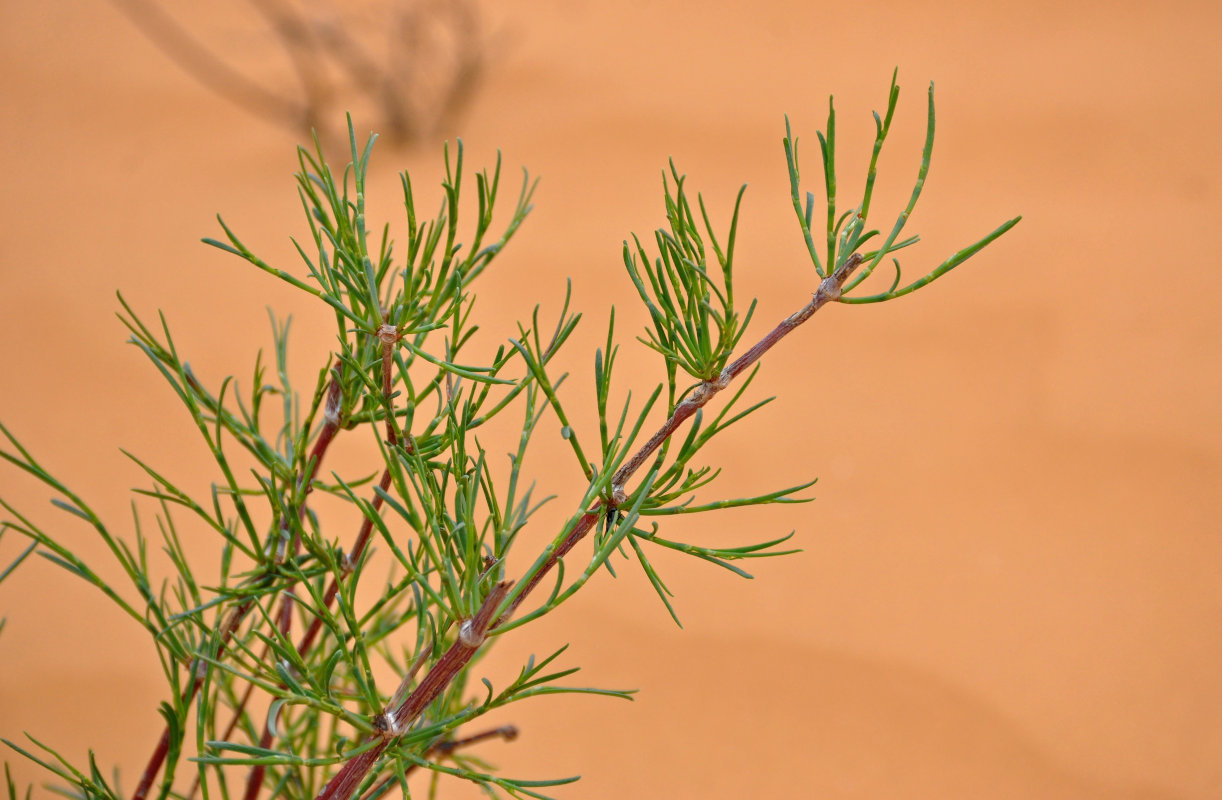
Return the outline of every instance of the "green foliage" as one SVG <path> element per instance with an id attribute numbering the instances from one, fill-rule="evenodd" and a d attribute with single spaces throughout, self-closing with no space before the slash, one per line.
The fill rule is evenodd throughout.
<path id="1" fill-rule="evenodd" d="M 935 135 L 934 85 L 928 88 L 926 136 L 917 177 L 908 203 L 898 215 L 889 233 L 876 250 L 864 251 L 862 246 L 881 234 L 877 229 L 866 229 L 876 179 L 879 155 L 890 129 L 900 93 L 896 71 L 893 75 L 885 115 L 874 112 L 876 134 L 861 202 L 837 216 L 837 181 L 835 167 L 835 104 L 830 98 L 826 132 L 818 132 L 825 182 L 826 210 L 826 244 L 822 260 L 813 238 L 815 196 L 808 192 L 803 203 L 801 194 L 797 139 L 793 137 L 787 119 L 784 146 L 788 165 L 792 200 L 812 263 L 821 277 L 827 277 L 857 255 L 864 265 L 857 275 L 844 285 L 839 303 L 873 303 L 895 299 L 925 286 L 958 266 L 1017 224 L 1021 217 L 1010 219 L 974 244 L 958 251 L 921 278 L 901 288 L 901 268 L 898 259 L 892 258 L 895 268 L 894 280 L 888 291 L 866 296 L 847 296 L 850 292 L 870 276 L 881 261 L 892 253 L 918 243 L 919 236 L 899 238 L 920 197 L 929 171 Z"/>
<path id="2" fill-rule="evenodd" d="M 785 138 L 794 207 L 820 282 L 813 301 L 736 358 L 756 304 L 735 302 L 734 255 L 742 189 L 724 235 L 718 235 L 698 194 L 699 221 L 674 163 L 663 180 L 667 226 L 654 232 L 655 258 L 634 235 L 622 250 L 627 272 L 651 318 L 643 343 L 662 357 L 659 384 L 645 400 L 610 406 L 618 355 L 614 310 L 594 362 L 598 446 L 585 448 L 577 426 L 589 411 L 567 406 L 554 362 L 581 319 L 566 300 L 554 324 L 544 324 L 537 306 L 491 354 L 475 352 L 474 282 L 500 255 L 529 213 L 535 185 L 526 174 L 506 223 L 494 228 L 502 165 L 474 174 L 477 211 L 469 222 L 459 216 L 465 178 L 463 145 L 445 153 L 444 199 L 436 217 L 422 221 L 409 175 L 402 175 L 407 247 L 396 251 L 387 224 L 374 236 L 366 220 L 365 191 L 373 137 L 360 149 L 349 121 L 352 164 L 336 175 L 318 148 L 299 151 L 298 189 L 311 237 L 298 245 L 304 276 L 271 266 L 250 251 L 222 220 L 223 239 L 204 240 L 323 302 L 335 316 L 336 342 L 304 392 L 289 379 L 289 322 L 272 318 L 273 358 L 257 357 L 246 386 L 231 376 L 209 386 L 192 372 L 162 315 L 150 326 L 122 297 L 120 319 L 191 418 L 216 467 L 216 481 L 203 497 L 185 491 L 174 476 L 175 468 L 129 453 L 149 481 L 134 492 L 150 504 L 169 573 L 155 576 L 137 503 L 129 535 L 119 535 L 3 428 L 2 458 L 50 488 L 54 505 L 102 539 L 120 568 L 125 585 L 115 585 L 56 535 L 0 499 L 9 518 L 0 528 L 30 540 L 0 579 L 35 552 L 99 589 L 151 635 L 165 676 L 164 739 L 132 796 L 229 798 L 245 783 L 248 797 L 265 788 L 281 798 L 378 796 L 407 784 L 417 769 L 476 782 L 491 796 L 544 797 L 537 791 L 576 779 L 529 781 L 503 778 L 464 749 L 504 729 L 469 734 L 484 715 L 540 695 L 581 692 L 631 700 L 631 691 L 569 686 L 562 646 L 545 659 L 532 659 L 500 690 L 477 668 L 492 639 L 554 611 L 620 555 L 639 566 L 675 621 L 679 619 L 659 566 L 672 553 L 689 555 L 750 579 L 740 561 L 788 554 L 789 535 L 721 546 L 674 541 L 659 532 L 667 518 L 747 506 L 804 502 L 811 480 L 753 497 L 699 500 L 720 471 L 701 462 L 703 449 L 717 435 L 770 402 L 744 400 L 763 353 L 827 302 L 880 302 L 906 294 L 947 273 L 1013 225 L 1014 219 L 906 287 L 877 295 L 845 297 L 888 255 L 917 241 L 899 237 L 927 176 L 933 139 L 932 87 L 927 140 L 913 198 L 875 251 L 862 249 L 880 233 L 866 228 L 879 155 L 900 93 L 893 80 L 885 118 L 876 114 L 877 133 L 862 201 L 837 217 L 834 110 L 820 139 L 827 197 L 827 233 L 822 256 L 813 242 L 814 196 L 800 202 L 797 139 Z M 555 416 L 586 486 L 517 581 L 507 574 L 509 559 L 542 504 L 525 464 L 544 416 Z M 117 798 L 118 782 L 104 779 L 93 760 L 81 771 L 31 736 L 36 751 L 9 741 L 10 746 L 58 776 L 68 797 Z M 377 443 L 379 462 L 361 475 L 342 475 L 321 468 L 328 446 L 338 434 L 362 429 Z M 218 572 L 201 575 L 182 545 L 184 527 L 212 536 L 220 555 Z M 334 515 L 325 522 L 309 506 L 315 492 L 346 502 L 353 538 Z M 480 430 L 495 425 L 517 443 L 506 464 L 483 448 Z M 708 421 L 703 406 L 741 375 L 735 390 Z M 588 535 L 593 544 L 585 556 L 575 548 Z"/>
<path id="3" fill-rule="evenodd" d="M 672 160 L 669 167 L 676 186 L 673 194 L 664 172 L 663 183 L 669 230 L 657 229 L 655 238 L 660 256 L 652 263 L 639 239 L 634 235 L 635 255 L 625 242 L 623 257 L 629 275 L 650 314 L 654 328 L 643 343 L 667 357 L 696 380 L 712 380 L 722 371 L 745 331 L 755 307 L 754 300 L 741 322 L 734 307 L 733 260 L 738 220 L 745 184 L 738 193 L 724 251 L 717 240 L 702 198 L 698 194 L 698 203 L 705 229 L 719 266 L 718 280 L 709 276 L 706 248 L 684 189 L 685 177 L 679 175 Z M 639 266 L 645 270 L 648 286 L 642 278 L 638 266 L 639 255 Z"/>

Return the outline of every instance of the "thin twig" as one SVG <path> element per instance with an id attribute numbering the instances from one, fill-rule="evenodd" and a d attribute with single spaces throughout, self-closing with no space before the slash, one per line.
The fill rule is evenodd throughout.
<path id="1" fill-rule="evenodd" d="M 362 557 L 372 535 L 373 518 L 380 510 L 384 503 L 383 495 L 389 490 L 392 477 L 389 468 L 385 468 L 379 480 L 379 491 L 375 492 L 371 502 L 373 515 L 365 516 L 353 545 L 346 557 L 346 565 L 355 565 Z M 386 404 L 385 440 L 392 448 L 399 443 L 399 437 L 394 423 L 393 388 L 391 366 L 393 362 L 393 340 L 383 341 L 382 360 L 383 397 Z M 322 617 L 315 616 L 298 647 L 298 653 L 304 656 L 312 646 L 315 639 L 321 631 Z M 332 578 L 324 594 L 324 607 L 329 609 L 339 589 L 338 578 Z M 410 453 L 413 446 L 409 436 L 404 446 Z"/>
<path id="2" fill-rule="evenodd" d="M 299 524 L 306 514 L 307 500 L 326 452 L 341 427 L 341 399 L 340 367 L 337 363 L 332 369 L 333 373 L 324 402 L 324 424 L 307 460 L 308 472 L 299 482 L 300 501 L 297 511 Z M 167 756 L 169 741 L 169 728 L 167 724 L 132 796 L 132 800 L 145 800 Z M 251 596 L 230 610 L 225 622 L 217 632 L 218 647 L 217 658 L 226 648 L 230 640 L 255 602 Z M 183 705 L 191 704 L 204 681 L 204 662 L 197 658 L 191 663 L 192 681 L 180 698 Z M 276 528 L 283 532 L 287 527 L 287 520 L 281 519 Z M 240 707 L 234 714 L 240 717 Z"/>
<path id="3" fill-rule="evenodd" d="M 394 326 L 385 323 L 379 331 L 382 360 L 382 384 L 383 400 L 386 405 L 385 436 L 388 444 L 392 448 L 400 441 L 394 424 L 393 389 L 393 375 L 394 351 L 399 335 Z M 345 572 L 357 563 L 362 556 L 372 534 L 373 516 L 366 516 L 363 521 L 358 536 L 344 562 Z M 266 765 L 256 764 L 248 775 L 243 800 L 256 800 L 266 773 Z M 322 628 L 322 617 L 316 614 L 298 646 L 299 655 L 304 656 L 312 646 Z M 324 594 L 324 608 L 329 609 L 339 591 L 339 577 L 332 577 Z M 273 740 L 271 725 L 273 721 L 269 718 L 265 723 L 257 746 L 268 750 Z M 391 474 L 388 468 L 383 471 L 379 485 L 383 494 L 390 488 Z M 383 503 L 382 493 L 376 493 L 372 503 L 373 514 L 377 515 Z M 291 601 L 291 594 L 286 593 L 285 602 Z M 287 635 L 287 626 L 281 632 Z"/>

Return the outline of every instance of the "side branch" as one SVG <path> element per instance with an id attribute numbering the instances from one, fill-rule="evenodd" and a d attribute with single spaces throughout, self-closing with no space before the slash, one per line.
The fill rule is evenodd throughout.
<path id="1" fill-rule="evenodd" d="M 316 800 L 350 800 L 369 772 L 392 742 L 439 696 L 479 650 L 490 627 L 494 627 L 493 616 L 512 585 L 505 581 L 497 585 L 485 599 L 474 619 L 465 622 L 458 638 L 400 706 L 379 716 L 378 724 L 383 733 L 376 745 L 348 761 L 317 796 Z M 781 323 L 755 345 L 723 370 L 717 380 L 703 383 L 679 405 L 659 430 L 613 477 L 613 484 L 618 490 L 683 423 L 784 337 L 829 302 L 838 300 L 844 285 L 861 262 L 860 255 L 854 254 L 831 275 L 823 280 L 809 303 Z M 510 605 L 494 622 L 497 626 L 509 621 L 522 602 L 563 556 L 585 537 L 599 519 L 602 502 L 598 501 L 580 517 L 572 529 L 548 557 L 521 579 L 523 587 Z"/>
<path id="2" fill-rule="evenodd" d="M 393 366 L 395 346 L 400 337 L 395 327 L 386 322 L 379 328 L 378 336 L 381 346 L 381 367 L 383 400 L 386 406 L 385 437 L 388 444 L 392 448 L 398 444 L 399 438 L 394 422 L 393 393 Z M 363 521 L 357 537 L 350 551 L 345 557 L 342 574 L 346 576 L 362 556 L 372 534 L 373 516 L 367 516 Z M 253 767 L 247 778 L 243 800 L 256 800 L 263 783 L 266 772 L 266 766 L 261 764 Z M 322 615 L 315 615 L 297 647 L 299 655 L 304 656 L 310 650 L 322 630 Z M 323 596 L 323 608 L 330 609 L 339 590 L 339 576 L 334 576 L 329 582 Z M 273 739 L 270 718 L 264 725 L 258 746 L 264 749 L 270 748 Z M 387 467 L 382 473 L 379 484 L 383 494 L 389 489 L 391 482 L 391 471 Z M 372 514 L 378 514 L 384 502 L 382 494 L 376 493 L 372 502 Z M 240 706 L 234 720 L 235 725 L 242 711 Z M 287 634 L 287 626 L 282 626 L 282 633 Z M 243 702 L 251 695 L 249 688 Z M 286 594 L 286 603 L 292 595 Z"/>

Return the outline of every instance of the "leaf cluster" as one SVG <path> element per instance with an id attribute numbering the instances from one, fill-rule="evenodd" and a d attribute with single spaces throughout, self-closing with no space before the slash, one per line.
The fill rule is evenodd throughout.
<path id="1" fill-rule="evenodd" d="M 741 320 L 734 304 L 733 263 L 738 221 L 745 185 L 738 191 L 724 251 L 717 239 L 702 197 L 698 193 L 697 200 L 705 233 L 701 234 L 684 186 L 686 177 L 679 174 L 672 159 L 670 168 L 674 191 L 663 172 L 664 196 L 669 229 L 656 229 L 654 238 L 660 255 L 652 261 L 638 238 L 633 236 L 634 248 L 624 242 L 623 259 L 628 273 L 650 315 L 653 327 L 642 342 L 658 352 L 697 380 L 712 380 L 725 366 L 745 332 L 755 307 L 754 300 Z M 704 236 L 712 247 L 717 267 L 711 276 Z"/>
<path id="2" fill-rule="evenodd" d="M 784 144 L 789 174 L 791 198 L 811 261 L 820 277 L 830 276 L 856 257 L 864 266 L 843 288 L 839 302 L 854 304 L 883 302 L 901 297 L 925 286 L 949 272 L 1016 225 L 1021 217 L 1012 218 L 973 244 L 958 251 L 920 278 L 901 287 L 902 272 L 899 260 L 891 254 L 920 242 L 917 235 L 901 237 L 922 193 L 929 172 L 935 136 L 934 86 L 931 81 L 928 89 L 926 134 L 916 179 L 909 199 L 881 243 L 875 243 L 875 249 L 864 248 L 882 234 L 868 226 L 880 155 L 890 130 L 900 94 L 897 70 L 893 74 L 885 113 L 873 112 L 875 136 L 862 196 L 856 205 L 842 212 L 837 204 L 838 188 L 836 165 L 836 118 L 833 98 L 829 98 L 826 129 L 817 133 L 822 161 L 826 205 L 824 250 L 821 257 L 813 232 L 815 225 L 815 196 L 809 192 L 802 198 L 797 139 L 792 134 L 787 117 Z M 876 267 L 887 257 L 891 257 L 896 272 L 888 290 L 870 295 L 850 295 L 852 291 L 873 274 Z"/>

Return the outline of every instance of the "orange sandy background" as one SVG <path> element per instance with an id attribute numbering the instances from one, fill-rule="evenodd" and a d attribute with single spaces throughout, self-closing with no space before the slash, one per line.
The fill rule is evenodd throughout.
<path id="1" fill-rule="evenodd" d="M 570 356 L 574 404 L 589 396 L 589 361 L 612 302 L 620 309 L 623 362 L 649 384 L 657 364 L 632 338 L 645 324 L 619 260 L 620 240 L 663 223 L 659 173 L 671 154 L 724 220 L 739 183 L 749 182 L 739 244 L 739 292 L 760 297 L 756 335 L 806 302 L 816 283 L 787 199 L 782 113 L 805 142 L 805 188 L 821 192 L 815 135 L 834 91 L 840 116 L 842 202 L 853 203 L 893 65 L 905 90 L 880 177 L 879 221 L 898 210 L 916 170 L 927 80 L 937 81 L 939 134 L 927 191 L 912 225 L 925 239 L 904 261 L 913 276 L 1018 212 L 1023 223 L 944 281 L 890 305 L 828 308 L 766 358 L 755 393 L 780 399 L 720 444 L 722 496 L 757 493 L 819 475 L 814 504 L 727 513 L 682 531 L 710 544 L 757 540 L 795 529 L 803 554 L 754 564 L 754 582 L 685 559 L 661 559 L 686 628 L 678 631 L 641 577 L 601 578 L 549 619 L 516 632 L 485 664 L 497 676 L 567 641 L 587 684 L 642 689 L 636 701 L 549 698 L 510 709 L 523 736 L 479 750 L 513 777 L 585 776 L 558 797 L 1067 798 L 1193 800 L 1222 797 L 1222 459 L 1219 262 L 1222 7 L 1215 3 L 917 3 L 513 3 L 489 8 L 491 70 L 459 123 L 419 150 L 375 149 L 372 217 L 403 227 L 395 172 L 411 168 L 427 209 L 439 200 L 440 140 L 462 135 L 472 164 L 489 163 L 500 146 L 511 176 L 520 163 L 542 178 L 534 213 L 481 286 L 484 330 L 507 337 L 536 301 L 554 318 L 568 277 L 584 320 Z M 265 305 L 295 315 L 294 366 L 307 384 L 331 345 L 332 316 L 269 277 L 197 242 L 217 232 L 217 210 L 272 263 L 297 270 L 287 236 L 305 233 L 291 179 L 296 135 L 245 115 L 180 72 L 107 3 L 0 5 L 0 342 L 0 420 L 122 532 L 130 529 L 127 488 L 147 483 L 117 448 L 128 447 L 197 489 L 214 479 L 190 421 L 114 319 L 116 288 L 146 317 L 162 308 L 200 376 L 248 375 L 257 348 L 269 344 Z M 0 585 L 0 735 L 17 740 L 26 730 L 82 763 L 90 746 L 130 789 L 160 730 L 161 674 L 147 637 L 93 590 L 41 560 Z M 103 548 L 47 504 L 48 491 L 10 469 L 0 473 L 1 494 L 105 565 Z M 571 457 L 549 442 L 535 465 L 571 471 Z M 45 777 L 13 756 L 22 783 Z M 215 30 L 238 30 L 222 4 Z M 0 547 L 3 564 L 18 552 L 12 535 Z"/>

